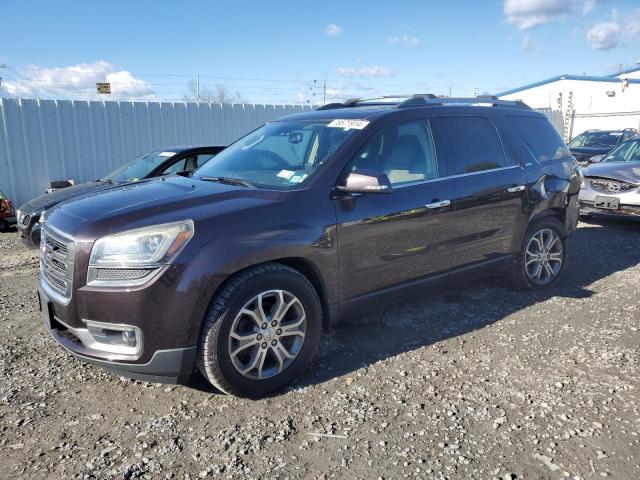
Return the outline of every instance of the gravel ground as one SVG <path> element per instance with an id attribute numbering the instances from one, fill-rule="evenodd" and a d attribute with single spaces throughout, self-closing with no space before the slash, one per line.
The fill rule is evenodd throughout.
<path id="1" fill-rule="evenodd" d="M 198 376 L 189 387 L 151 384 L 121 378 L 73 359 L 54 343 L 41 325 L 35 294 L 37 279 L 37 254 L 21 245 L 16 232 L 0 234 L 0 472 L 1 478 L 386 478 L 479 478 L 483 479 L 568 478 L 640 479 L 639 363 L 640 359 L 640 223 L 584 222 L 571 238 L 572 260 L 565 285 L 547 293 L 518 293 L 505 288 L 497 281 L 486 280 L 386 309 L 377 315 L 349 321 L 326 333 L 310 372 L 289 390 L 257 402 L 219 395 Z"/>

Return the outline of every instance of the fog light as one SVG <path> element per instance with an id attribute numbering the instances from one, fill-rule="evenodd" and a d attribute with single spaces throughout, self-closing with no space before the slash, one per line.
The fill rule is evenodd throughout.
<path id="1" fill-rule="evenodd" d="M 131 346 L 135 346 L 136 342 L 136 338 L 135 334 L 136 333 L 131 330 L 126 330 L 122 331 L 122 340 L 126 345 Z"/>
<path id="2" fill-rule="evenodd" d="M 98 322 L 87 320 L 83 320 L 87 327 L 85 331 L 86 339 L 81 341 L 87 347 L 105 352 L 129 355 L 138 355 L 142 349 L 142 335 L 140 329 L 135 326 Z"/>

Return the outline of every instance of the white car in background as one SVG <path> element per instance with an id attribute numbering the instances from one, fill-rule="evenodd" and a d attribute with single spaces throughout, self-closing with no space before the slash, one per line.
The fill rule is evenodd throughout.
<path id="1" fill-rule="evenodd" d="M 594 214 L 640 218 L 640 134 L 624 142 L 606 155 L 592 159 L 593 163 L 583 170 L 584 180 L 579 196 L 579 202 L 582 214 Z"/>

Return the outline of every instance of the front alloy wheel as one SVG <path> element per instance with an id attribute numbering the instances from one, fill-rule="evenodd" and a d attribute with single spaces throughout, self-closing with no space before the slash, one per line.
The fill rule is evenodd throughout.
<path id="1" fill-rule="evenodd" d="M 233 321 L 229 338 L 229 353 L 234 366 L 238 372 L 249 378 L 261 380 L 273 377 L 289 367 L 298 355 L 304 343 L 307 325 L 305 311 L 299 299 L 291 293 L 283 290 L 268 290 L 257 295 L 244 305 Z"/>
<path id="2" fill-rule="evenodd" d="M 256 398 L 286 386 L 302 373 L 310 361 L 318 345 L 322 328 L 322 306 L 317 292 L 309 280 L 297 270 L 278 263 L 266 263 L 248 269 L 230 278 L 212 300 L 205 318 L 199 343 L 197 362 L 198 367 L 207 380 L 221 391 L 239 396 Z"/>

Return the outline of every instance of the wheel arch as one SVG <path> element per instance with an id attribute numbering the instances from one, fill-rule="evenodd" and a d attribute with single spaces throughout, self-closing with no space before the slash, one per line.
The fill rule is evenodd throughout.
<path id="1" fill-rule="evenodd" d="M 248 265 L 228 273 L 225 277 L 210 294 L 209 299 L 209 305 L 213 302 L 220 292 L 235 278 L 248 270 L 270 263 L 274 263 L 286 266 L 296 271 L 305 277 L 312 285 L 317 293 L 321 303 L 323 318 L 323 329 L 330 325 L 330 319 L 332 315 L 325 283 L 318 267 L 312 262 L 306 258 L 293 256 L 288 256 L 258 262 Z"/>
<path id="2" fill-rule="evenodd" d="M 527 227 L 528 229 L 531 225 L 540 220 L 547 217 L 552 217 L 559 221 L 566 228 L 566 212 L 564 209 L 556 207 L 550 207 L 546 209 L 538 212 L 531 216 L 528 223 Z M 565 229 L 564 236 L 568 235 Z"/>

